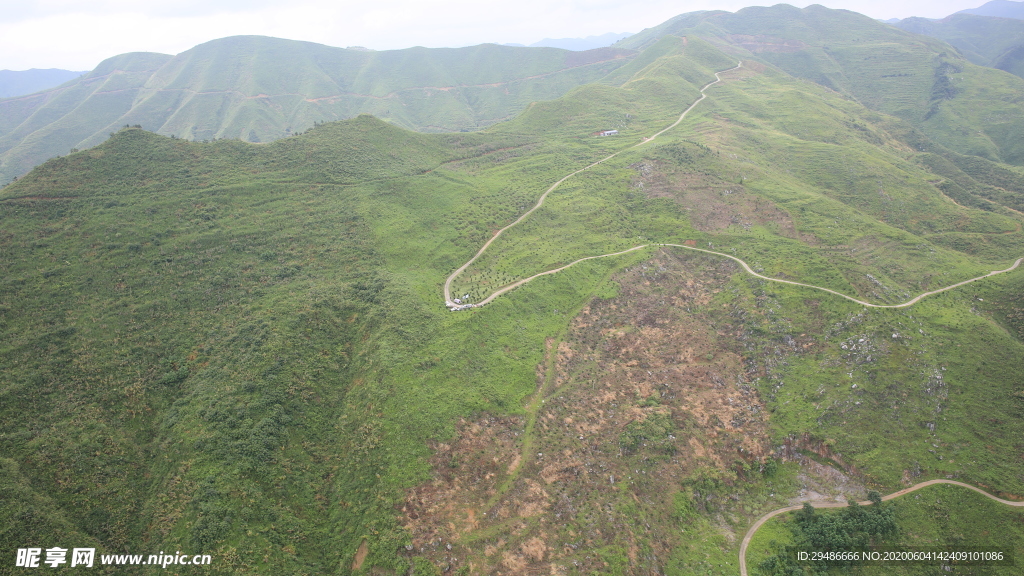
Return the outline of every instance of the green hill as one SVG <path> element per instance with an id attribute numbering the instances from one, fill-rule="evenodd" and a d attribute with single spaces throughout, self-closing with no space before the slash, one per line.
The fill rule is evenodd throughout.
<path id="1" fill-rule="evenodd" d="M 400 126 L 423 132 L 475 130 L 512 117 L 532 102 L 556 98 L 577 86 L 612 75 L 604 82 L 613 83 L 621 76 L 614 71 L 632 59 L 635 49 L 649 46 L 664 34 L 701 36 L 717 42 L 720 48 L 769 63 L 847 95 L 876 110 L 904 118 L 938 142 L 958 152 L 1014 164 L 1024 162 L 1016 134 L 1022 127 L 1014 123 L 1014 99 L 1024 91 L 1024 83 L 972 65 L 939 42 L 908 34 L 855 13 L 812 6 L 802 10 L 780 4 L 771 8 L 747 8 L 734 14 L 718 11 L 687 13 L 604 49 L 576 53 L 555 49 L 532 49 L 491 45 L 454 49 L 413 49 L 378 52 L 333 48 L 316 44 L 260 37 L 234 37 L 209 42 L 173 57 L 151 54 L 124 55 L 106 62 L 73 85 L 30 96 L 0 101 L 0 181 L 9 181 L 45 159 L 98 143 L 126 124 L 188 139 L 236 138 L 252 142 L 266 142 L 304 130 L 315 123 L 369 113 Z M 1015 21 L 1002 19 L 999 29 L 986 34 L 975 28 L 982 17 L 960 15 L 947 19 L 972 38 L 984 36 L 962 51 L 973 63 L 1016 71 Z M 984 111 L 972 105 L 982 91 L 1000 91 L 1002 98 L 987 98 Z"/>
<path id="2" fill-rule="evenodd" d="M 534 101 L 556 98 L 576 86 L 597 80 L 631 59 L 633 52 L 609 48 L 578 52 L 549 48 L 521 48 L 487 45 L 455 49 L 414 48 L 379 52 L 336 48 L 305 42 L 250 36 L 211 41 L 173 57 L 156 54 L 127 54 L 104 61 L 98 68 L 72 84 L 25 97 L 0 100 L 0 183 L 8 182 L 44 160 L 76 148 L 95 146 L 124 125 L 137 125 L 160 134 L 195 140 L 231 138 L 264 143 L 305 130 L 317 122 L 332 121 L 369 113 L 400 126 L 424 132 L 472 131 L 509 118 Z"/>
<path id="3" fill-rule="evenodd" d="M 991 67 L 1006 71 L 1020 77 L 1024 77 L 1024 20 L 979 16 L 968 14 L 955 14 L 941 20 L 930 20 L 922 18 L 906 18 L 896 25 L 903 30 L 940 39 L 950 44 L 974 64 Z"/>
<path id="4" fill-rule="evenodd" d="M 22 97 L 0 100 L 0 171 L 3 175 L 3 184 L 26 172 L 42 161 L 57 155 L 66 154 L 71 148 L 92 146 L 104 140 L 100 135 L 110 133 L 113 120 L 130 108 L 141 87 L 152 73 L 172 57 L 151 53 L 131 53 L 106 60 L 94 70 L 68 85 Z"/>
<path id="5" fill-rule="evenodd" d="M 648 45 L 663 34 L 695 34 L 716 41 L 723 49 L 774 65 L 797 77 L 808 79 L 856 100 L 869 108 L 905 119 L 935 141 L 958 152 L 1017 165 L 1024 163 L 1024 150 L 1017 135 L 1024 129 L 1015 103 L 1024 95 L 1024 79 L 973 64 L 940 41 L 902 31 L 857 13 L 814 5 L 801 10 L 784 4 L 769 8 L 751 7 L 735 12 L 701 12 L 683 15 L 617 43 L 618 47 L 635 49 Z"/>

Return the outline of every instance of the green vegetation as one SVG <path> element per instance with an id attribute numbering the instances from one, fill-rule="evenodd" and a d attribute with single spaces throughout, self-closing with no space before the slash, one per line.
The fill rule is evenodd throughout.
<path id="1" fill-rule="evenodd" d="M 243 35 L 207 42 L 175 56 L 143 53 L 126 54 L 103 61 L 96 69 L 73 83 L 39 94 L 0 101 L 0 184 L 5 184 L 48 158 L 98 144 L 123 125 L 137 125 L 154 132 L 190 140 L 235 139 L 251 142 L 267 142 L 304 131 L 317 123 L 371 114 L 399 126 L 425 132 L 451 132 L 475 130 L 509 119 L 534 101 L 557 98 L 577 86 L 596 81 L 631 60 L 631 51 L 607 48 L 578 53 L 554 48 L 518 48 L 488 44 L 458 49 L 415 48 L 380 52 L 335 48 L 312 43 Z"/>
<path id="2" fill-rule="evenodd" d="M 1024 92 L 1024 79 L 973 64 L 942 41 L 905 32 L 856 13 L 814 5 L 801 9 L 782 4 L 771 7 L 748 7 L 734 13 L 700 12 L 682 16 L 623 40 L 615 46 L 636 49 L 643 48 L 664 35 L 698 35 L 759 61 L 772 65 L 796 77 L 807 79 L 855 100 L 869 108 L 901 118 L 927 134 L 930 139 L 957 152 L 1017 165 L 1024 164 L 1019 135 L 1024 128 L 1017 106 Z"/>
<path id="3" fill-rule="evenodd" d="M 800 549 L 825 553 L 863 551 L 869 546 L 890 542 L 898 533 L 894 507 L 890 504 L 883 504 L 878 492 L 870 492 L 871 506 L 862 506 L 855 502 L 833 514 L 820 514 L 807 502 L 794 516 L 792 546 Z M 800 565 L 791 554 L 781 552 L 760 562 L 757 568 L 764 575 L 783 575 L 800 573 Z M 809 562 L 813 571 L 826 572 L 829 568 L 858 566 L 858 561 L 840 560 L 816 560 Z"/>
<path id="4" fill-rule="evenodd" d="M 932 549 L 965 550 L 973 548 L 1000 548 L 1018 558 L 1024 547 L 1024 532 L 1021 528 L 1022 511 L 998 503 L 972 491 L 957 486 L 935 485 L 886 503 L 838 509 L 802 510 L 774 518 L 763 526 L 752 541 L 748 554 L 748 565 L 754 574 L 821 574 L 894 575 L 929 574 L 943 569 L 941 562 L 914 565 L 891 562 L 881 565 L 836 562 L 828 563 L 797 562 L 792 549 L 824 550 L 831 544 L 833 550 L 850 551 L 864 545 L 889 546 L 910 549 Z M 1020 568 L 1011 565 L 979 566 L 953 566 L 954 573 L 975 574 L 1016 574 Z"/>
<path id="5" fill-rule="evenodd" d="M 95 545 L 105 552 L 139 553 L 139 547 L 213 554 L 213 573 L 335 574 L 473 572 L 472 565 L 576 573 L 734 574 L 738 539 L 756 516 L 783 505 L 825 468 L 884 492 L 910 480 L 950 476 L 1014 495 L 1024 490 L 1021 364 L 1024 360 L 1023 268 L 899 309 L 868 309 L 815 290 L 763 281 L 719 257 L 666 247 L 587 261 L 519 288 L 483 307 L 452 314 L 443 306 L 442 282 L 496 232 L 530 208 L 553 182 L 613 153 L 618 156 L 566 180 L 535 213 L 499 238 L 452 288 L 473 301 L 517 279 L 582 258 L 649 243 L 691 244 L 738 256 L 766 275 L 795 280 L 890 304 L 1004 267 L 1024 255 L 1019 168 L 1005 163 L 1010 137 L 987 152 L 935 142 L 945 103 L 927 125 L 897 118 L 753 59 L 726 75 L 680 125 L 650 142 L 642 139 L 673 123 L 717 72 L 736 64 L 708 40 L 663 35 L 599 83 L 567 86 L 556 100 L 531 104 L 518 117 L 474 133 L 423 134 L 363 114 L 259 146 L 235 140 L 195 142 L 125 127 L 101 145 L 44 163 L 0 193 L 0 455 L 4 551 L 22 547 L 29 536 L 44 546 Z M 896 509 L 899 538 L 941 538 L 932 517 L 964 513 L 971 528 L 982 523 L 962 508 Z M 833 518 L 823 511 L 805 518 L 802 534 L 890 509 L 870 507 Z M 857 538 L 894 537 L 892 531 L 863 528 Z M 766 527 L 766 534 L 785 544 L 785 529 Z M 548 64 L 523 62 L 532 74 Z"/>
<path id="6" fill-rule="evenodd" d="M 897 23 L 897 27 L 912 33 L 925 35 L 940 39 L 948 43 L 974 64 L 996 68 L 1024 78 L 1024 21 L 1011 18 L 997 18 L 967 14 L 954 14 L 941 20 L 931 20 L 923 18 L 906 18 Z"/>

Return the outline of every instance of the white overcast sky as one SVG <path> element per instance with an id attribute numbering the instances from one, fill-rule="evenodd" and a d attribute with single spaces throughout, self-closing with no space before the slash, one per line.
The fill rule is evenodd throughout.
<path id="1" fill-rule="evenodd" d="M 363 46 L 380 50 L 415 46 L 456 47 L 488 42 L 529 44 L 545 38 L 583 37 L 611 32 L 637 32 L 685 12 L 715 9 L 734 11 L 757 2 L 738 0 L 491 0 L 321 0 L 37 0 L 0 0 L 0 69 L 57 68 L 89 71 L 105 58 L 126 52 L 143 51 L 177 54 L 197 44 L 225 36 L 251 34 L 311 41 L 334 46 Z M 880 19 L 920 16 L 936 18 L 983 4 L 986 0 L 826 0 L 819 4 L 852 10 Z M 792 2 L 801 7 L 815 2 Z"/>

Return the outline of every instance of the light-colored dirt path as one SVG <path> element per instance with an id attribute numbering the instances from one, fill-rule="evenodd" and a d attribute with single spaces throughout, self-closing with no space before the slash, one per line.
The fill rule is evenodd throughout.
<path id="1" fill-rule="evenodd" d="M 884 502 L 936 484 L 948 484 L 967 488 L 1005 505 L 1017 507 L 1024 507 L 1024 501 L 1011 501 L 999 498 L 975 486 L 958 481 L 942 479 L 933 479 L 918 484 L 881 497 Z M 746 564 L 746 552 L 752 537 L 763 524 L 772 518 L 781 514 L 801 509 L 803 504 L 777 509 L 764 515 L 751 525 L 741 543 L 739 554 L 740 576 L 748 576 Z M 837 508 L 848 507 L 848 503 L 825 501 L 812 501 L 808 503 L 815 508 Z M 869 500 L 858 503 L 864 505 L 872 504 Z"/>
<path id="2" fill-rule="evenodd" d="M 736 261 L 750 274 L 769 281 L 805 287 L 823 291 L 852 301 L 867 307 L 880 308 L 899 308 L 911 306 L 926 297 L 937 294 L 992 276 L 1012 271 L 1020 265 L 1024 258 L 1019 258 L 1009 268 L 990 272 L 984 275 L 966 280 L 941 288 L 923 293 L 912 299 L 900 304 L 890 305 L 882 305 L 866 302 L 831 289 L 803 283 L 764 276 L 752 270 L 746 262 L 734 256 L 719 252 L 676 244 L 654 244 L 658 246 L 671 246 L 722 256 Z"/>
<path id="3" fill-rule="evenodd" d="M 462 309 L 482 306 L 492 301 L 497 297 L 538 277 L 557 273 L 578 263 L 588 260 L 620 255 L 653 246 L 674 247 L 706 253 L 724 257 L 735 261 L 741 265 L 746 272 L 754 276 L 768 281 L 804 287 L 822 291 L 841 297 L 867 307 L 878 308 L 901 308 L 910 306 L 929 296 L 937 294 L 980 280 L 996 275 L 1006 273 L 1016 269 L 1024 262 L 1024 258 L 1019 258 L 1009 268 L 993 271 L 981 276 L 962 281 L 945 287 L 923 293 L 903 303 L 890 305 L 873 304 L 825 287 L 765 276 L 754 271 L 746 262 L 739 258 L 728 254 L 679 244 L 659 243 L 641 245 L 619 252 L 582 258 L 564 266 L 536 274 L 504 287 L 495 292 L 479 303 L 460 306 L 450 302 L 447 304 L 454 309 Z M 448 290 L 446 283 L 446 295 Z"/>
<path id="4" fill-rule="evenodd" d="M 566 180 L 588 169 L 607 161 L 628 150 L 649 143 L 665 132 L 677 126 L 694 107 L 706 97 L 705 90 L 721 81 L 719 74 L 737 69 L 743 66 L 739 61 L 736 67 L 715 74 L 716 79 L 700 89 L 701 95 L 697 100 L 681 113 L 679 117 L 674 123 L 640 142 L 632 146 L 623 149 L 565 176 L 550 186 L 540 197 L 535 205 L 513 222 L 495 233 L 479 250 L 474 256 L 449 276 L 444 283 L 444 293 L 445 305 L 454 311 L 474 307 L 478 307 L 490 302 L 496 297 L 537 277 L 553 273 L 564 269 L 578 262 L 590 259 L 610 256 L 635 250 L 644 247 L 640 246 L 618 253 L 584 258 L 555 270 L 544 272 L 519 281 L 513 284 L 500 289 L 478 304 L 460 305 L 453 302 L 450 289 L 451 283 L 486 251 L 489 246 L 507 230 L 517 225 L 535 211 L 541 207 L 548 195 Z"/>
<path id="5" fill-rule="evenodd" d="M 649 143 L 665 132 L 675 127 L 703 100 L 707 97 L 705 91 L 721 81 L 720 74 L 742 68 L 742 61 L 736 67 L 716 73 L 714 80 L 700 89 L 701 96 L 682 112 L 675 122 L 648 138 L 632 146 L 623 149 L 563 177 L 550 186 L 540 197 L 534 206 L 510 224 L 499 230 L 481 247 L 475 255 L 455 271 L 446 279 L 443 287 L 445 304 L 450 309 L 454 311 L 484 306 L 500 296 L 537 278 L 559 272 L 583 261 L 620 255 L 652 246 L 670 246 L 712 254 L 732 259 L 741 265 L 746 272 L 764 280 L 809 288 L 826 292 L 868 307 L 877 308 L 899 308 L 911 306 L 926 297 L 937 294 L 995 275 L 1011 271 L 1017 268 L 1024 258 L 1017 259 L 1008 269 L 994 271 L 984 275 L 920 294 L 916 297 L 901 304 L 889 305 L 873 304 L 828 288 L 765 276 L 755 272 L 745 261 L 729 254 L 677 244 L 658 243 L 641 245 L 618 252 L 581 258 L 564 266 L 536 274 L 500 288 L 479 302 L 468 304 L 454 302 L 451 295 L 451 283 L 470 266 L 507 230 L 517 225 L 542 206 L 548 195 L 560 186 L 566 180 L 582 172 L 609 160 L 626 151 Z"/>
<path id="6" fill-rule="evenodd" d="M 480 302 L 475 304 L 474 307 L 482 306 L 490 302 L 499 296 L 536 278 L 546 275 L 554 274 L 570 267 L 580 262 L 593 259 L 615 256 L 638 250 L 646 247 L 649 245 L 641 245 L 629 249 L 614 253 L 607 254 L 582 258 L 561 267 L 547 271 L 539 273 L 530 277 L 517 281 L 496 291 Z"/>

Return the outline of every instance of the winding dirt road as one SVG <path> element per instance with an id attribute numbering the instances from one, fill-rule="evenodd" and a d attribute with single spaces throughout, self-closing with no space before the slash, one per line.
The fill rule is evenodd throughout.
<path id="1" fill-rule="evenodd" d="M 449 276 L 444 283 L 444 293 L 445 305 L 454 311 L 482 306 L 491 301 L 496 297 L 535 278 L 562 270 L 576 263 L 589 259 L 613 256 L 642 248 L 647 245 L 640 246 L 621 252 L 584 258 L 557 269 L 540 273 L 500 289 L 479 303 L 473 304 L 457 304 L 452 300 L 450 288 L 453 280 L 463 272 L 485 252 L 489 246 L 507 230 L 517 225 L 535 211 L 541 207 L 548 195 L 566 180 L 582 172 L 609 160 L 628 150 L 644 145 L 652 141 L 665 132 L 677 126 L 696 105 L 706 98 L 705 89 L 722 81 L 719 74 L 742 68 L 742 62 L 738 62 L 737 67 L 715 73 L 716 80 L 709 83 L 700 89 L 701 96 L 686 109 L 681 114 L 675 122 L 662 130 L 634 145 L 623 149 L 569 174 L 560 179 L 549 187 L 540 197 L 535 205 L 513 222 L 496 232 L 479 250 L 474 256 Z"/>
<path id="2" fill-rule="evenodd" d="M 936 484 L 948 484 L 963 487 L 974 491 L 1002 504 L 1017 507 L 1024 507 L 1024 501 L 1011 501 L 999 498 L 975 486 L 958 481 L 942 479 L 933 479 L 918 484 L 881 497 L 884 502 Z M 741 543 L 739 554 L 741 576 L 748 576 L 746 564 L 746 554 L 750 541 L 758 529 L 766 522 L 777 515 L 801 509 L 803 504 L 777 509 L 764 515 L 751 525 Z M 850 505 L 847 503 L 825 501 L 812 501 L 808 503 L 815 508 L 842 508 Z M 864 505 L 872 504 L 869 500 L 858 503 Z"/>
<path id="3" fill-rule="evenodd" d="M 626 151 L 649 143 L 665 132 L 675 127 L 707 96 L 705 91 L 715 84 L 721 82 L 720 74 L 742 68 L 742 62 L 738 62 L 736 67 L 715 73 L 716 79 L 700 89 L 701 96 L 682 112 L 675 122 L 648 138 L 632 146 L 623 149 L 563 177 L 550 186 L 540 197 L 535 205 L 510 224 L 499 230 L 481 247 L 475 255 L 450 275 L 445 281 L 443 289 L 445 304 L 450 310 L 455 311 L 484 306 L 500 296 L 537 278 L 559 272 L 581 262 L 594 259 L 617 256 L 652 246 L 675 247 L 716 255 L 731 259 L 740 264 L 747 273 L 765 280 L 820 290 L 871 308 L 899 308 L 911 306 L 926 297 L 937 294 L 995 275 L 1012 271 L 1020 265 L 1024 258 L 1019 258 L 1007 269 L 994 271 L 982 276 L 966 280 L 935 290 L 925 292 L 901 304 L 883 305 L 870 303 L 828 288 L 765 276 L 754 271 L 745 261 L 729 254 L 677 244 L 660 243 L 644 244 L 618 252 L 581 258 L 566 265 L 530 276 L 498 289 L 478 303 L 455 303 L 451 296 L 451 283 L 471 265 L 507 230 L 517 225 L 542 206 L 548 195 L 560 186 L 566 180 L 582 172 L 609 160 Z"/>
<path id="4" fill-rule="evenodd" d="M 765 280 L 820 290 L 852 301 L 867 307 L 878 308 L 901 308 L 911 306 L 926 297 L 937 294 L 992 276 L 1012 271 L 1020 265 L 1024 258 L 1019 258 L 1009 268 L 990 272 L 984 275 L 966 280 L 941 288 L 923 293 L 910 300 L 900 304 L 890 305 L 873 304 L 827 288 L 798 282 L 774 278 L 758 274 L 744 261 L 734 256 L 719 252 L 676 244 L 654 244 L 654 246 L 671 246 L 722 256 L 738 262 L 749 274 Z"/>

